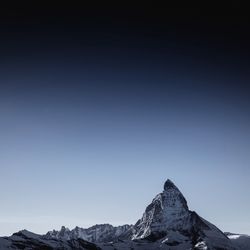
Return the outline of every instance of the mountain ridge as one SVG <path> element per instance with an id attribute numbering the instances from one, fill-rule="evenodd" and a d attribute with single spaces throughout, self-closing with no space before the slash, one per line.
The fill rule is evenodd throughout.
<path id="1" fill-rule="evenodd" d="M 99 249 L 108 250 L 123 249 L 154 250 L 158 249 L 179 250 L 189 250 L 193 249 L 198 250 L 245 250 L 250 249 L 250 237 L 244 235 L 236 236 L 236 234 L 224 233 L 214 225 L 200 216 L 194 211 L 189 210 L 187 201 L 176 185 L 168 178 L 163 186 L 163 191 L 155 196 L 152 201 L 146 208 L 141 218 L 133 225 L 113 226 L 109 224 L 98 224 L 88 228 L 80 228 L 78 226 L 71 230 L 63 226 L 58 230 L 49 231 L 44 235 L 40 235 L 24 230 L 18 232 L 9 237 L 0 237 L 0 249 L 29 249 L 29 244 L 35 249 Z M 1 247 L 2 246 L 8 246 L 8 248 Z"/>

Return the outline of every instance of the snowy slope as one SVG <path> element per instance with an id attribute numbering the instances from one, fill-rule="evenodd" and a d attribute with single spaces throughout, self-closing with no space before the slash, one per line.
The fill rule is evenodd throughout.
<path id="1" fill-rule="evenodd" d="M 235 247 L 239 250 L 250 250 L 250 236 L 248 235 L 241 234 L 225 233 L 231 241 Z"/>

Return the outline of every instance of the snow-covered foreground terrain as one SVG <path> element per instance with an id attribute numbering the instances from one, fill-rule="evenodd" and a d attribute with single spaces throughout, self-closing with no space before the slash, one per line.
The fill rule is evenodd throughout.
<path id="1" fill-rule="evenodd" d="M 241 234 L 225 233 L 232 242 L 233 244 L 236 248 L 236 249 L 243 250 L 248 249 L 250 250 L 250 236 L 248 235 Z"/>
<path id="2" fill-rule="evenodd" d="M 71 230 L 63 227 L 58 231 L 54 230 L 49 232 L 45 235 L 38 235 L 25 230 L 16 233 L 9 237 L 4 237 L 0 238 L 0 249 L 95 249 L 112 250 L 119 249 L 130 250 L 134 249 L 143 250 L 165 249 L 172 250 L 185 250 L 189 249 L 212 250 L 250 250 L 250 236 L 225 233 L 222 232 L 215 226 L 201 217 L 196 213 L 188 209 L 187 201 L 177 187 L 168 179 L 164 185 L 163 191 L 154 198 L 152 202 L 148 205 L 142 217 L 133 225 L 126 225 L 115 227 L 108 224 L 104 224 L 96 225 L 86 229 L 77 227 Z"/>

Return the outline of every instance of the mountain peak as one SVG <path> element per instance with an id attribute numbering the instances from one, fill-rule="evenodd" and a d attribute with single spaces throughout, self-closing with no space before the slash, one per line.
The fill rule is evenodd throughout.
<path id="1" fill-rule="evenodd" d="M 163 197 L 165 197 L 164 201 L 170 201 L 165 203 L 168 205 L 173 204 L 170 206 L 178 206 L 178 205 L 182 207 L 186 210 L 188 210 L 187 202 L 185 198 L 181 192 L 173 182 L 169 179 L 167 179 L 164 185 L 164 190 L 162 194 Z M 177 201 L 179 202 L 176 202 Z"/>
<path id="2" fill-rule="evenodd" d="M 189 219 L 189 212 L 186 200 L 180 191 L 170 179 L 167 179 L 164 185 L 164 190 L 161 194 L 160 192 L 147 207 L 141 219 L 135 224 L 134 228 L 134 232 L 133 239 L 152 238 L 163 237 L 168 230 L 177 230 L 183 227 L 184 222 Z"/>
<path id="3" fill-rule="evenodd" d="M 181 192 L 170 179 L 167 179 L 165 183 L 163 192 L 159 193 L 147 207 L 141 219 L 140 218 L 134 226 L 132 240 L 146 239 L 155 242 L 164 239 L 162 242 L 170 246 L 175 246 L 179 249 L 234 249 L 226 236 L 216 227 L 202 218 L 194 212 L 189 210 L 186 199 Z M 188 241 L 191 245 L 185 245 Z M 193 244 L 194 248 L 191 248 Z M 172 249 L 171 247 L 167 249 Z"/>
<path id="4" fill-rule="evenodd" d="M 177 188 L 173 182 L 169 179 L 167 179 L 164 185 L 164 190 L 173 189 L 177 189 Z"/>

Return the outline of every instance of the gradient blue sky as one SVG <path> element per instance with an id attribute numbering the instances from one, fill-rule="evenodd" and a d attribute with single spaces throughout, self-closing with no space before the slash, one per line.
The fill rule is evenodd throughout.
<path id="1" fill-rule="evenodd" d="M 250 233 L 250 201 L 248 193 L 250 186 L 250 134 L 249 73 L 245 59 L 248 55 L 244 49 L 239 47 L 241 40 L 224 44 L 224 36 L 218 36 L 216 29 L 213 37 L 209 31 L 203 31 L 209 39 L 196 41 L 195 31 L 190 37 L 186 34 L 173 38 L 171 29 L 155 36 L 150 33 L 145 35 L 140 32 L 147 29 L 146 25 L 141 27 L 139 35 L 134 31 L 126 31 L 137 19 L 122 27 L 117 34 L 115 26 L 108 20 L 106 26 L 96 30 L 99 19 L 83 33 L 72 34 L 69 30 L 60 30 L 56 35 L 47 23 L 38 30 L 26 22 L 24 17 L 17 15 L 14 23 L 9 24 L 9 29 L 2 25 L 4 37 L 1 43 L 4 54 L 1 60 L 0 84 L 0 192 L 1 198 L 0 235 L 9 235 L 24 228 L 37 233 L 43 233 L 63 225 L 72 228 L 76 226 L 86 227 L 99 223 L 110 223 L 116 225 L 136 222 L 141 216 L 146 206 L 163 188 L 164 181 L 169 178 L 177 185 L 187 199 L 189 207 L 224 231 Z M 191 27 L 199 28 L 192 18 Z M 24 20 L 21 27 L 17 25 L 20 18 Z M 23 28 L 26 35 L 18 37 Z M 32 16 L 33 20 L 35 24 L 38 20 Z M 168 21 L 162 25 L 168 27 Z M 109 44 L 109 35 L 113 38 Z M 156 21 L 152 26 L 158 26 Z M 66 23 L 60 23 L 60 28 Z"/>

